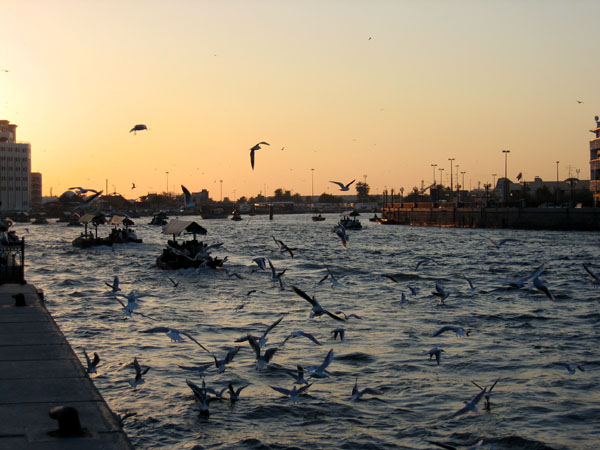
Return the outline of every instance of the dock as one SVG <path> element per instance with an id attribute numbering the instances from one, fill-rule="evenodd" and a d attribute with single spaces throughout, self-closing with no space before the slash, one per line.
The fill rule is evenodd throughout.
<path id="1" fill-rule="evenodd" d="M 123 449 L 133 449 L 132 445 L 120 426 L 119 419 L 113 414 L 100 394 L 56 323 L 44 305 L 43 296 L 32 284 L 0 284 L 0 449 L 68 450 Z M 59 433 L 59 422 L 50 417 L 49 410 L 61 406 L 74 408 L 78 414 L 81 430 L 76 433 Z M 26 306 L 15 306 L 15 294 L 23 294 Z"/>

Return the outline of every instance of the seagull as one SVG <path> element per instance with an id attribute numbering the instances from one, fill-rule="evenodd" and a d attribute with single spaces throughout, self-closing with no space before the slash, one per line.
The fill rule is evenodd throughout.
<path id="1" fill-rule="evenodd" d="M 218 373 L 223 373 L 226 369 L 226 365 L 232 362 L 233 359 L 240 349 L 240 348 L 241 347 L 237 346 L 234 348 L 229 350 L 224 359 L 219 361 L 213 352 L 213 356 L 216 368 Z"/>
<path id="2" fill-rule="evenodd" d="M 192 371 L 196 372 L 198 376 L 203 377 L 205 376 L 205 371 L 213 365 L 213 363 L 205 363 L 200 365 L 192 366 L 186 366 L 178 365 L 178 367 L 185 370 Z"/>
<path id="3" fill-rule="evenodd" d="M 345 322 L 346 320 L 332 313 L 321 307 L 321 306 L 313 295 L 313 297 L 308 296 L 305 292 L 294 286 L 291 287 L 297 295 L 303 298 L 309 302 L 312 306 L 312 311 L 309 318 L 318 317 L 322 315 L 326 314 L 332 318 L 339 321 Z"/>
<path id="4" fill-rule="evenodd" d="M 457 336 L 461 337 L 462 336 L 469 336 L 471 331 L 472 330 L 465 330 L 461 327 L 447 325 L 442 327 L 432 335 L 435 337 L 447 331 L 451 331 L 455 332 Z"/>
<path id="5" fill-rule="evenodd" d="M 283 316 L 282 316 L 269 326 L 262 335 L 257 342 L 258 346 L 262 347 L 266 344 L 267 338 L 268 333 L 280 323 L 283 318 Z M 250 335 L 248 333 L 246 336 L 236 339 L 235 342 L 243 342 L 248 340 Z"/>
<path id="6" fill-rule="evenodd" d="M 357 385 L 357 381 L 358 377 L 356 377 L 355 385 L 354 386 L 352 390 L 352 394 L 351 401 L 356 401 L 360 400 L 362 396 L 366 394 L 373 395 L 383 395 L 383 392 L 380 391 L 376 389 L 368 387 L 364 389 L 359 391 Z"/>
<path id="7" fill-rule="evenodd" d="M 319 367 L 311 367 L 307 368 L 307 371 L 310 372 L 310 377 L 319 378 L 327 378 L 330 374 L 326 369 L 331 363 L 333 359 L 334 354 L 333 349 L 330 349 L 324 360 Z"/>
<path id="8" fill-rule="evenodd" d="M 353 180 L 347 184 L 344 185 L 343 183 L 336 181 L 328 181 L 339 186 L 340 187 L 340 191 L 349 191 L 349 186 L 353 184 L 356 181 L 354 180 Z"/>
<path id="9" fill-rule="evenodd" d="M 230 272 L 229 270 L 222 268 L 220 268 L 221 271 L 226 274 L 227 278 L 231 279 L 233 278 L 240 279 L 244 279 L 244 277 L 234 272 Z"/>
<path id="10" fill-rule="evenodd" d="M 509 286 L 515 288 L 521 288 L 525 286 L 529 280 L 539 277 L 545 269 L 545 263 L 543 263 L 531 273 L 517 280 L 512 281 L 512 280 L 505 281 L 501 281 L 501 283 Z"/>
<path id="11" fill-rule="evenodd" d="M 469 290 L 472 291 L 474 290 L 474 286 L 471 280 L 468 278 L 463 274 L 462 275 L 462 276 L 469 285 Z"/>
<path id="12" fill-rule="evenodd" d="M 137 412 L 127 412 L 122 415 L 113 412 L 113 415 L 117 421 L 120 427 L 123 428 L 124 424 L 124 420 L 130 417 L 137 415 Z"/>
<path id="13" fill-rule="evenodd" d="M 500 378 L 498 378 L 492 385 L 489 391 L 485 392 L 485 402 L 484 409 L 489 411 L 491 406 L 490 399 L 491 393 L 495 386 L 500 380 Z M 471 383 L 478 387 L 479 389 L 483 391 L 487 389 L 487 387 L 483 388 L 475 382 L 471 380 Z"/>
<path id="14" fill-rule="evenodd" d="M 487 388 L 483 388 L 471 401 L 467 402 L 465 400 L 465 406 L 453 414 L 452 418 L 470 411 L 476 413 L 478 412 L 477 405 L 481 399 L 485 394 Z"/>
<path id="15" fill-rule="evenodd" d="M 273 389 L 282 394 L 290 399 L 290 402 L 294 403 L 299 400 L 299 396 L 305 393 L 308 388 L 313 384 L 311 383 L 305 385 L 298 389 L 297 390 L 295 384 L 291 390 L 275 386 L 269 386 Z"/>
<path id="16" fill-rule="evenodd" d="M 533 280 L 533 285 L 540 291 L 544 293 L 547 297 L 553 301 L 555 301 L 555 299 L 554 295 L 550 292 L 548 288 L 543 281 L 538 278 L 540 277 L 535 277 Z"/>
<path id="17" fill-rule="evenodd" d="M 401 295 L 400 304 L 402 305 L 407 304 L 409 303 L 404 292 L 402 292 Z"/>
<path id="18" fill-rule="evenodd" d="M 556 362 L 555 365 L 558 365 L 566 368 L 567 370 L 569 375 L 572 375 L 576 373 L 576 369 L 578 369 L 583 372 L 586 370 L 583 368 L 583 364 L 579 364 L 574 367 L 571 364 L 562 362 Z"/>
<path id="19" fill-rule="evenodd" d="M 81 204 L 75 207 L 75 209 L 87 209 L 91 206 L 92 202 L 98 198 L 102 193 L 104 191 L 100 191 L 96 193 L 85 198 Z"/>
<path id="20" fill-rule="evenodd" d="M 425 257 L 427 258 L 423 258 L 417 262 L 415 269 L 416 270 L 422 265 L 428 265 L 434 262 L 433 259 L 429 258 Z"/>
<path id="21" fill-rule="evenodd" d="M 398 280 L 391 275 L 387 274 L 382 274 L 381 277 L 383 277 L 387 278 L 396 283 L 398 283 Z"/>
<path id="22" fill-rule="evenodd" d="M 586 271 L 592 278 L 591 284 L 596 285 L 600 285 L 600 278 L 594 273 L 591 270 L 584 262 L 582 265 Z"/>
<path id="23" fill-rule="evenodd" d="M 290 248 L 284 243 L 280 240 L 275 239 L 273 235 L 272 237 L 273 239 L 277 245 L 281 254 L 288 252 L 293 259 L 294 256 L 293 251 L 297 250 L 297 248 Z"/>
<path id="24" fill-rule="evenodd" d="M 221 400 L 220 396 L 213 397 L 209 395 L 209 391 L 203 381 L 203 386 L 201 387 L 197 385 L 188 379 L 186 379 L 186 383 L 190 388 L 194 394 L 195 398 L 200 404 L 200 414 L 204 416 L 210 416 L 209 409 L 210 403 L 216 400 Z"/>
<path id="25" fill-rule="evenodd" d="M 257 150 L 261 149 L 261 145 L 271 145 L 268 143 L 263 141 L 258 143 L 250 149 L 250 156 L 251 166 L 253 170 L 254 168 L 254 161 L 255 157 L 254 152 Z"/>
<path id="26" fill-rule="evenodd" d="M 441 357 L 441 353 L 445 351 L 444 350 L 437 347 L 435 347 L 425 352 L 425 354 L 429 354 L 431 360 L 434 355 L 438 366 L 440 363 Z"/>
<path id="27" fill-rule="evenodd" d="M 201 348 L 208 353 L 210 353 L 210 351 L 189 334 L 189 333 L 172 328 L 160 326 L 145 330 L 139 332 L 144 333 L 165 333 L 171 340 L 171 342 L 183 342 L 181 335 L 185 336 L 195 343 Z"/>
<path id="28" fill-rule="evenodd" d="M 582 101 L 576 100 L 578 104 L 581 104 L 585 102 Z"/>
<path id="29" fill-rule="evenodd" d="M 135 182 L 134 184 L 132 181 L 132 187 L 131 188 L 132 190 L 136 188 Z"/>
<path id="30" fill-rule="evenodd" d="M 313 342 L 318 345 L 322 345 L 312 334 L 301 331 L 294 331 L 286 337 L 282 343 L 281 342 L 280 346 L 286 345 L 285 344 L 289 339 L 297 337 L 305 337 L 309 339 Z"/>
<path id="31" fill-rule="evenodd" d="M 333 334 L 333 339 L 336 340 L 338 336 L 339 335 L 341 343 L 342 342 L 344 341 L 345 333 L 345 329 L 343 328 L 337 328 L 331 331 L 332 336 Z"/>
<path id="32" fill-rule="evenodd" d="M 113 293 L 117 292 L 121 290 L 119 286 L 119 280 L 118 276 L 115 276 L 114 279 L 113 284 L 108 283 L 110 282 L 105 282 L 106 285 L 111 288 L 111 289 Z"/>
<path id="33" fill-rule="evenodd" d="M 130 133 L 133 132 L 134 134 L 135 135 L 137 131 L 148 130 L 146 125 L 142 124 L 137 124 L 129 131 Z"/>
<path id="34" fill-rule="evenodd" d="M 256 257 L 258 258 L 254 258 L 252 261 L 256 263 L 261 270 L 265 271 L 266 269 L 266 258 L 262 257 Z"/>
<path id="35" fill-rule="evenodd" d="M 167 276 L 168 279 L 172 284 L 174 288 L 177 288 L 179 284 L 179 282 L 177 282 L 170 277 Z"/>
<path id="36" fill-rule="evenodd" d="M 304 377 L 304 370 L 302 366 L 298 365 L 297 366 L 297 371 L 296 373 L 292 372 L 287 372 L 289 375 L 293 377 L 295 381 L 294 384 L 308 384 L 308 382 Z"/>
<path id="37" fill-rule="evenodd" d="M 94 352 L 94 359 L 92 360 L 91 361 L 84 347 L 83 352 L 83 353 L 86 359 L 87 366 L 86 370 L 88 374 L 96 373 L 97 372 L 96 368 L 100 360 L 98 353 Z"/>
<path id="38" fill-rule="evenodd" d="M 114 293 L 116 299 L 122 306 L 124 310 L 124 316 L 130 317 L 134 310 L 139 307 L 138 302 L 137 304 L 137 299 L 147 296 L 151 296 L 151 294 L 138 294 L 134 291 L 130 291 L 127 295 L 116 292 Z M 120 300 L 116 297 L 122 297 L 128 300 L 126 305 Z M 137 313 L 145 317 L 149 317 L 139 313 Z"/>
<path id="39" fill-rule="evenodd" d="M 333 286 L 340 286 L 340 284 L 338 280 L 330 270 L 328 267 L 326 267 L 327 273 L 324 277 L 321 278 L 317 284 L 320 284 L 328 278 L 329 278 L 332 285 Z"/>
<path id="40" fill-rule="evenodd" d="M 256 356 L 256 362 L 257 370 L 264 369 L 270 361 L 276 352 L 277 352 L 278 348 L 271 348 L 266 350 L 262 356 L 261 353 L 261 348 L 255 339 L 252 335 L 248 335 L 248 340 L 250 345 L 255 352 Z"/>
<path id="41" fill-rule="evenodd" d="M 187 209 L 195 206 L 195 202 L 193 201 L 192 196 L 190 192 L 185 186 L 181 185 L 182 190 L 184 195 L 184 204 L 183 209 Z"/>
<path id="42" fill-rule="evenodd" d="M 271 269 L 272 277 L 271 275 L 270 281 L 274 282 L 278 282 L 280 287 L 280 290 L 284 290 L 282 278 L 281 278 L 284 273 L 286 272 L 287 268 L 282 271 L 278 273 L 276 271 L 270 259 L 267 259 L 268 262 Z"/>
<path id="43" fill-rule="evenodd" d="M 433 295 L 439 298 L 439 305 L 444 305 L 444 301 L 449 295 L 449 293 L 444 289 L 442 285 L 436 282 L 435 285 L 435 291 L 431 293 Z"/>
<path id="44" fill-rule="evenodd" d="M 129 384 L 134 388 L 138 386 L 140 384 L 144 383 L 143 375 L 145 375 L 150 369 L 150 367 L 147 367 L 142 371 L 141 367 L 138 362 L 136 357 L 133 362 L 134 363 L 132 363 L 136 373 L 134 380 L 129 380 Z"/>
<path id="45" fill-rule="evenodd" d="M 497 243 L 492 240 L 493 239 L 487 238 L 491 243 L 494 248 L 499 249 L 506 243 L 509 242 L 517 242 L 517 240 L 512 238 L 506 238 L 501 240 Z"/>
<path id="46" fill-rule="evenodd" d="M 88 192 L 91 192 L 98 195 L 99 191 L 92 189 L 80 187 L 71 187 L 67 190 L 75 190 L 77 195 L 82 195 Z"/>
<path id="47" fill-rule="evenodd" d="M 343 316 L 344 316 L 345 321 L 346 321 L 352 318 L 355 318 L 359 320 L 362 320 L 362 317 L 356 314 L 352 313 L 348 315 L 346 313 L 339 311 L 334 312 Z"/>
<path id="48" fill-rule="evenodd" d="M 230 402 L 233 403 L 239 400 L 239 398 L 241 391 L 245 388 L 249 386 L 248 384 L 242 386 L 234 390 L 232 383 L 228 383 L 228 390 L 230 398 Z"/>
<path id="49" fill-rule="evenodd" d="M 416 296 L 417 294 L 417 289 L 411 286 L 408 286 L 408 288 L 410 291 L 412 296 Z"/>
<path id="50" fill-rule="evenodd" d="M 333 227 L 331 231 L 337 235 L 340 239 L 343 246 L 347 248 L 348 248 L 348 246 L 349 236 L 347 235 L 345 227 L 340 223 Z"/>

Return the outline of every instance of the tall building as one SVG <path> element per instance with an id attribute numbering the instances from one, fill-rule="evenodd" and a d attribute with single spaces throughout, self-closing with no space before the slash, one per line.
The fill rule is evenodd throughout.
<path id="1" fill-rule="evenodd" d="M 42 174 L 38 172 L 32 172 L 30 175 L 30 204 L 32 209 L 40 209 L 42 204 Z"/>
<path id="2" fill-rule="evenodd" d="M 600 118 L 595 115 L 596 128 L 589 131 L 595 134 L 595 137 L 590 142 L 590 191 L 593 193 L 594 203 L 597 206 L 600 199 Z"/>
<path id="3" fill-rule="evenodd" d="M 16 124 L 12 124 L 7 120 L 0 120 L 0 211 L 26 211 L 30 209 L 30 183 L 31 161 L 31 148 L 29 143 L 17 143 L 16 138 Z"/>

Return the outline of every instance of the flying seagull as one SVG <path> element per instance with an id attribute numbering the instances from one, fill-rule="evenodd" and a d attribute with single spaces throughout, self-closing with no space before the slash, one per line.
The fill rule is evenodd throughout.
<path id="1" fill-rule="evenodd" d="M 440 363 L 441 357 L 441 353 L 445 351 L 444 350 L 437 347 L 435 347 L 424 353 L 429 354 L 430 358 L 430 360 L 435 356 L 437 364 L 438 366 Z"/>
<path id="2" fill-rule="evenodd" d="M 90 359 L 85 349 L 83 349 L 83 353 L 86 359 L 87 366 L 86 370 L 88 374 L 96 373 L 96 368 L 100 360 L 99 354 L 95 352 L 93 360 L 90 360 Z"/>
<path id="3" fill-rule="evenodd" d="M 340 223 L 333 227 L 331 231 L 337 235 L 340 239 L 343 246 L 347 248 L 348 248 L 348 244 L 349 236 L 347 235 L 345 227 Z"/>
<path id="4" fill-rule="evenodd" d="M 297 250 L 297 248 L 290 248 L 282 241 L 277 239 L 276 240 L 274 236 L 272 236 L 273 239 L 277 245 L 281 254 L 285 253 L 286 252 L 293 258 L 294 256 L 293 251 Z"/>
<path id="5" fill-rule="evenodd" d="M 498 378 L 492 385 L 489 391 L 485 392 L 485 400 L 484 409 L 489 411 L 491 406 L 490 399 L 491 393 L 494 388 L 496 385 L 500 380 L 500 378 Z M 483 388 L 478 384 L 475 382 L 471 380 L 471 383 L 478 387 L 481 391 L 487 390 L 487 387 Z"/>
<path id="6" fill-rule="evenodd" d="M 190 192 L 185 186 L 181 185 L 182 190 L 184 195 L 184 204 L 183 208 L 186 209 L 195 206 L 195 202 L 193 201 L 192 196 Z"/>
<path id="7" fill-rule="evenodd" d="M 143 124 L 137 124 L 129 131 L 130 133 L 133 132 L 134 134 L 135 135 L 137 131 L 147 130 L 147 126 Z"/>
<path id="8" fill-rule="evenodd" d="M 453 417 L 463 414 L 470 411 L 476 413 L 478 412 L 477 405 L 480 401 L 483 396 L 485 395 L 487 388 L 484 387 L 471 401 L 467 402 L 465 400 L 465 406 L 453 414 L 452 418 Z"/>
<path id="9" fill-rule="evenodd" d="M 250 345 L 255 352 L 256 356 L 256 364 L 257 370 L 264 369 L 270 361 L 276 352 L 277 352 L 278 348 L 273 348 L 267 349 L 261 356 L 261 348 L 255 339 L 252 335 L 248 335 L 248 340 Z"/>
<path id="10" fill-rule="evenodd" d="M 297 337 L 305 337 L 312 341 L 314 343 L 318 345 L 322 345 L 312 334 L 304 332 L 299 330 L 300 331 L 294 331 L 285 338 L 284 341 L 279 345 L 281 346 L 285 345 L 285 344 L 289 339 Z"/>
<path id="11" fill-rule="evenodd" d="M 118 276 L 115 276 L 114 279 L 113 284 L 111 284 L 107 282 L 105 282 L 106 285 L 112 289 L 110 290 L 114 293 L 117 292 L 121 290 L 119 286 L 119 280 Z"/>
<path id="12" fill-rule="evenodd" d="M 327 378 L 330 374 L 326 369 L 331 363 L 333 359 L 334 354 L 333 349 L 330 349 L 328 353 L 322 363 L 317 367 L 308 367 L 306 372 L 310 372 L 310 377 L 319 378 Z"/>
<path id="13" fill-rule="evenodd" d="M 545 283 L 537 277 L 536 276 L 533 280 L 533 286 L 537 289 L 543 293 L 550 299 L 555 302 L 555 298 L 554 296 L 549 290 Z"/>
<path id="14" fill-rule="evenodd" d="M 341 183 L 343 182 L 333 181 L 328 181 L 339 186 L 340 187 L 340 191 L 349 191 L 349 187 L 356 181 L 354 180 L 352 180 L 352 181 L 346 184 Z"/>
<path id="15" fill-rule="evenodd" d="M 270 386 L 271 388 L 289 398 L 290 402 L 294 403 L 299 400 L 299 396 L 306 392 L 306 391 L 312 384 L 307 384 L 298 389 L 297 390 L 295 384 L 291 390 L 275 386 Z"/>
<path id="16" fill-rule="evenodd" d="M 553 364 L 564 367 L 567 369 L 569 375 L 572 375 L 576 373 L 576 369 L 578 369 L 583 372 L 585 371 L 582 364 L 579 364 L 574 367 L 571 364 L 562 362 L 558 362 Z"/>
<path id="17" fill-rule="evenodd" d="M 457 336 L 469 336 L 471 331 L 472 330 L 465 330 L 461 327 L 447 325 L 442 327 L 437 331 L 433 334 L 433 338 L 440 335 L 447 331 L 451 331 L 455 332 Z"/>
<path id="18" fill-rule="evenodd" d="M 134 360 L 132 364 L 135 370 L 136 374 L 134 380 L 129 380 L 129 384 L 134 388 L 138 385 L 142 383 L 144 383 L 143 375 L 145 375 L 150 369 L 150 367 L 147 367 L 142 371 L 141 367 L 138 362 L 136 357 Z"/>
<path id="19" fill-rule="evenodd" d="M 291 287 L 297 295 L 303 298 L 309 302 L 312 306 L 312 311 L 309 318 L 318 317 L 325 314 L 336 320 L 344 322 L 346 320 L 334 314 L 323 308 L 319 303 L 314 296 L 310 297 L 310 296 L 300 289 L 294 286 Z"/>
<path id="20" fill-rule="evenodd" d="M 195 398 L 200 404 L 200 414 L 204 416 L 210 416 L 209 409 L 210 403 L 216 400 L 221 400 L 220 396 L 210 396 L 209 391 L 206 387 L 203 380 L 203 386 L 201 387 L 197 385 L 190 380 L 186 379 L 186 383 L 190 388 L 194 394 Z"/>
<path id="21" fill-rule="evenodd" d="M 134 184 L 132 181 L 132 187 L 131 188 L 132 190 L 136 188 L 135 182 Z"/>
<path id="22" fill-rule="evenodd" d="M 492 239 L 488 238 L 494 248 L 499 249 L 505 244 L 509 242 L 517 242 L 517 240 L 512 238 L 507 238 L 503 239 L 496 243 Z"/>
<path id="23" fill-rule="evenodd" d="M 208 353 L 210 353 L 210 351 L 189 334 L 189 333 L 172 328 L 160 326 L 145 330 L 139 332 L 144 333 L 164 333 L 170 338 L 172 342 L 183 342 L 181 335 L 185 336 L 189 339 L 195 343 L 201 348 Z"/>
<path id="24" fill-rule="evenodd" d="M 226 365 L 232 362 L 233 359 L 240 349 L 240 348 L 241 347 L 237 346 L 234 348 L 229 350 L 223 360 L 218 360 L 214 354 L 213 352 L 213 356 L 216 368 L 218 373 L 223 373 L 226 369 Z"/>
<path id="25" fill-rule="evenodd" d="M 362 390 L 358 390 L 357 383 L 358 376 L 356 378 L 355 384 L 352 390 L 352 395 L 351 400 L 353 401 L 357 401 L 361 399 L 363 395 L 367 394 L 372 395 L 381 395 L 384 393 L 376 389 L 368 387 Z"/>
<path id="26" fill-rule="evenodd" d="M 232 383 L 228 383 L 228 390 L 230 397 L 230 402 L 233 403 L 239 400 L 239 398 L 241 391 L 245 388 L 249 386 L 248 384 L 242 386 L 234 390 Z"/>
<path id="27" fill-rule="evenodd" d="M 250 156 L 251 166 L 253 170 L 254 168 L 254 161 L 255 157 L 254 152 L 257 150 L 261 149 L 261 145 L 271 145 L 268 143 L 263 141 L 258 143 L 250 149 Z"/>
<path id="28" fill-rule="evenodd" d="M 582 265 L 586 271 L 592 278 L 591 284 L 596 285 L 600 285 L 600 278 L 584 263 Z"/>

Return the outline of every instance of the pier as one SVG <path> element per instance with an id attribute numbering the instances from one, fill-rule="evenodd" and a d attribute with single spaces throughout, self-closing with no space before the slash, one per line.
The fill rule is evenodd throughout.
<path id="1" fill-rule="evenodd" d="M 113 414 L 91 380 L 68 342 L 44 305 L 43 296 L 34 286 L 24 283 L 0 284 L 0 449 L 37 449 L 41 450 L 60 449 L 133 449 L 132 445 L 120 426 L 118 418 Z M 73 408 L 77 411 L 80 424 L 79 431 L 72 432 L 63 426 L 66 421 L 62 422 L 59 432 L 59 421 L 50 417 L 50 409 L 63 406 Z M 15 306 L 18 300 L 25 300 L 25 306 Z"/>

